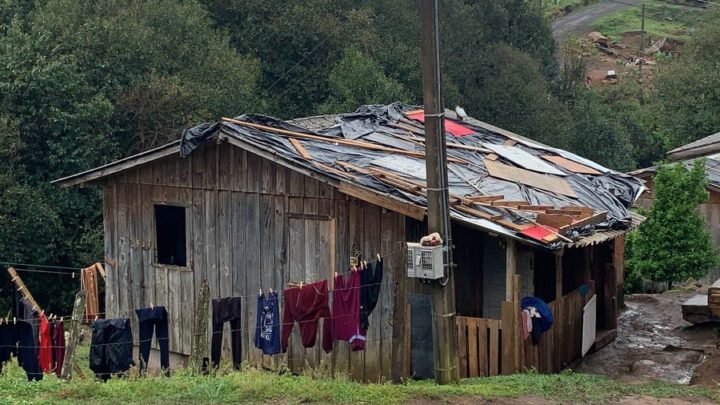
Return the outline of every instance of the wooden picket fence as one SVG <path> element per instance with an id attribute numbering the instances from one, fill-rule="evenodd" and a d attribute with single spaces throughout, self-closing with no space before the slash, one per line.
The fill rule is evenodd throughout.
<path id="1" fill-rule="evenodd" d="M 507 333 L 503 335 L 504 325 L 508 323 L 501 320 L 457 316 L 459 368 L 461 378 L 492 376 L 511 373 L 517 370 L 534 369 L 542 373 L 552 373 L 560 371 L 581 357 L 583 310 L 584 306 L 594 294 L 593 287 L 584 295 L 577 290 L 570 293 L 557 300 L 548 303 L 554 317 L 554 323 L 548 331 L 542 334 L 538 345 L 533 345 L 531 339 L 521 340 L 522 330 L 517 331 L 518 335 Z M 517 346 L 517 342 L 521 342 L 518 367 L 511 361 Z M 514 321 L 511 315 L 508 320 Z"/>
<path id="2" fill-rule="evenodd" d="M 459 364 L 461 378 L 499 375 L 501 371 L 501 354 L 502 324 L 501 320 L 457 316 Z"/>

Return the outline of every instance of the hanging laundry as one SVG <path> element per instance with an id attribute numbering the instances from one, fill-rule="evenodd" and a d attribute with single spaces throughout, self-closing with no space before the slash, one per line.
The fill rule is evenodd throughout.
<path id="1" fill-rule="evenodd" d="M 10 360 L 12 356 L 16 355 L 18 338 L 16 325 L 9 323 L 0 323 L 0 373 L 4 364 Z"/>
<path id="2" fill-rule="evenodd" d="M 358 334 L 358 330 L 360 323 L 360 284 L 361 274 L 367 271 L 352 271 L 346 276 L 341 274 L 336 276 L 334 280 L 334 284 L 332 310 L 332 334 L 333 340 L 345 341 L 349 342 L 354 335 Z"/>
<path id="3" fill-rule="evenodd" d="M 50 329 L 50 323 L 44 313 L 40 313 L 39 320 L 40 320 L 39 337 L 39 342 L 38 359 L 41 370 L 45 373 L 48 374 L 53 371 L 52 353 L 52 337 Z"/>
<path id="4" fill-rule="evenodd" d="M 55 325 L 52 336 L 53 340 L 53 353 L 54 369 L 57 377 L 59 378 L 61 374 L 65 356 L 66 346 L 64 324 L 65 323 L 61 320 L 55 323 Z"/>
<path id="5" fill-rule="evenodd" d="M 531 317 L 529 311 L 525 309 L 521 311 L 521 317 L 523 336 L 523 340 L 525 340 L 529 337 L 532 330 L 532 324 Z"/>
<path id="6" fill-rule="evenodd" d="M 17 355 L 19 365 L 23 368 L 29 381 L 37 381 L 42 380 L 43 376 L 38 359 L 39 337 L 39 328 L 40 320 L 37 312 L 33 309 L 33 305 L 24 298 L 17 300 L 16 312 L 15 316 L 17 317 L 16 329 L 18 346 Z"/>
<path id="7" fill-rule="evenodd" d="M 287 351 L 288 343 L 295 322 L 298 321 L 302 343 L 305 348 L 314 347 L 316 340 L 319 319 L 323 318 L 323 327 L 322 348 L 327 352 L 332 351 L 332 345 L 330 309 L 328 305 L 328 293 L 327 280 L 323 280 L 300 287 L 292 287 L 285 290 L 283 294 L 284 298 L 283 324 L 281 340 L 282 353 Z"/>
<path id="8" fill-rule="evenodd" d="M 136 309 L 136 313 L 138 320 L 139 351 L 140 373 L 146 373 L 150 354 L 150 348 L 154 332 L 160 351 L 160 360 L 161 368 L 165 375 L 169 375 L 169 338 L 167 312 L 164 306 L 156 306 L 158 307 Z"/>
<path id="9" fill-rule="evenodd" d="M 369 264 L 367 268 L 361 272 L 360 313 L 360 328 L 366 331 L 369 327 L 369 316 L 375 308 L 378 302 L 382 285 L 383 273 L 383 261 L 380 259 L 373 264 Z"/>
<path id="10" fill-rule="evenodd" d="M 211 351 L 211 359 L 213 367 L 217 368 L 219 364 L 222 345 L 222 339 L 224 324 L 226 322 L 230 322 L 231 341 L 231 346 L 233 367 L 238 371 L 241 366 L 241 331 L 241 297 L 228 297 L 226 298 L 212 300 L 213 311 Z"/>
<path id="11" fill-rule="evenodd" d="M 280 323 L 278 292 L 272 292 L 267 295 L 259 294 L 257 298 L 257 308 L 256 327 L 254 341 L 255 347 L 262 350 L 263 354 L 268 355 L 273 355 L 281 352 L 280 337 L 281 332 Z"/>
<path id="12" fill-rule="evenodd" d="M 133 343 L 130 320 L 125 318 L 118 319 L 104 319 L 93 321 L 92 329 L 93 327 L 90 350 L 90 369 L 95 373 L 97 377 L 103 381 L 107 381 L 113 374 L 118 374 L 127 372 L 134 363 L 132 359 Z"/>

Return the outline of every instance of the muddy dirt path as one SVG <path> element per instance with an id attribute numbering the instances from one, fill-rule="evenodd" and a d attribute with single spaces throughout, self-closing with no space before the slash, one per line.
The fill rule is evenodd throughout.
<path id="1" fill-rule="evenodd" d="M 609 0 L 605 0 L 599 3 L 584 7 L 552 22 L 553 38 L 560 43 L 572 35 L 584 34 L 591 31 L 593 22 L 598 19 L 623 9 L 641 4 L 642 0 L 621 0 L 615 1 Z"/>
<path id="2" fill-rule="evenodd" d="M 690 383 L 697 366 L 716 350 L 718 335 L 715 325 L 705 325 L 691 326 L 682 319 L 681 302 L 696 292 L 684 293 L 672 292 L 656 295 L 639 294 L 626 296 L 625 301 L 626 308 L 621 314 L 618 321 L 618 332 L 616 341 L 596 353 L 588 355 L 575 371 L 607 375 L 612 378 L 628 383 L 640 383 L 656 380 L 682 384 Z M 720 354 L 711 357 L 714 362 L 720 360 Z"/>

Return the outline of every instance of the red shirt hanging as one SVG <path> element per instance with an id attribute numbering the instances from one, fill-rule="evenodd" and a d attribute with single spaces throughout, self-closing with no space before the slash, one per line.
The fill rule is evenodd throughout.
<path id="1" fill-rule="evenodd" d="M 50 332 L 50 325 L 46 316 L 42 313 L 40 314 L 39 345 L 40 345 L 38 355 L 39 364 L 41 369 L 44 373 L 51 373 L 53 370 L 52 340 Z"/>

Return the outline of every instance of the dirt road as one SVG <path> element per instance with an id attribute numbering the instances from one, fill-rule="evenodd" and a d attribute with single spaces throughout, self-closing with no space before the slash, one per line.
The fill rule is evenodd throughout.
<path id="1" fill-rule="evenodd" d="M 626 308 L 621 314 L 618 321 L 618 333 L 616 341 L 599 351 L 586 357 L 576 370 L 582 372 L 603 374 L 626 383 L 640 383 L 658 380 L 682 384 L 692 383 L 709 386 L 701 381 L 691 381 L 696 368 L 705 360 L 710 361 L 705 368 L 703 377 L 707 381 L 718 378 L 716 367 L 718 355 L 713 356 L 718 340 L 716 325 L 705 325 L 689 326 L 682 318 L 680 303 L 695 292 L 691 291 L 686 293 L 670 292 L 658 295 L 639 294 L 626 296 Z"/>
<path id="2" fill-rule="evenodd" d="M 643 0 L 603 0 L 605 1 L 582 8 L 556 20 L 552 24 L 553 36 L 557 42 L 561 42 L 571 35 L 577 35 L 586 33 L 592 31 L 592 23 L 598 19 L 623 9 L 641 4 Z"/>

